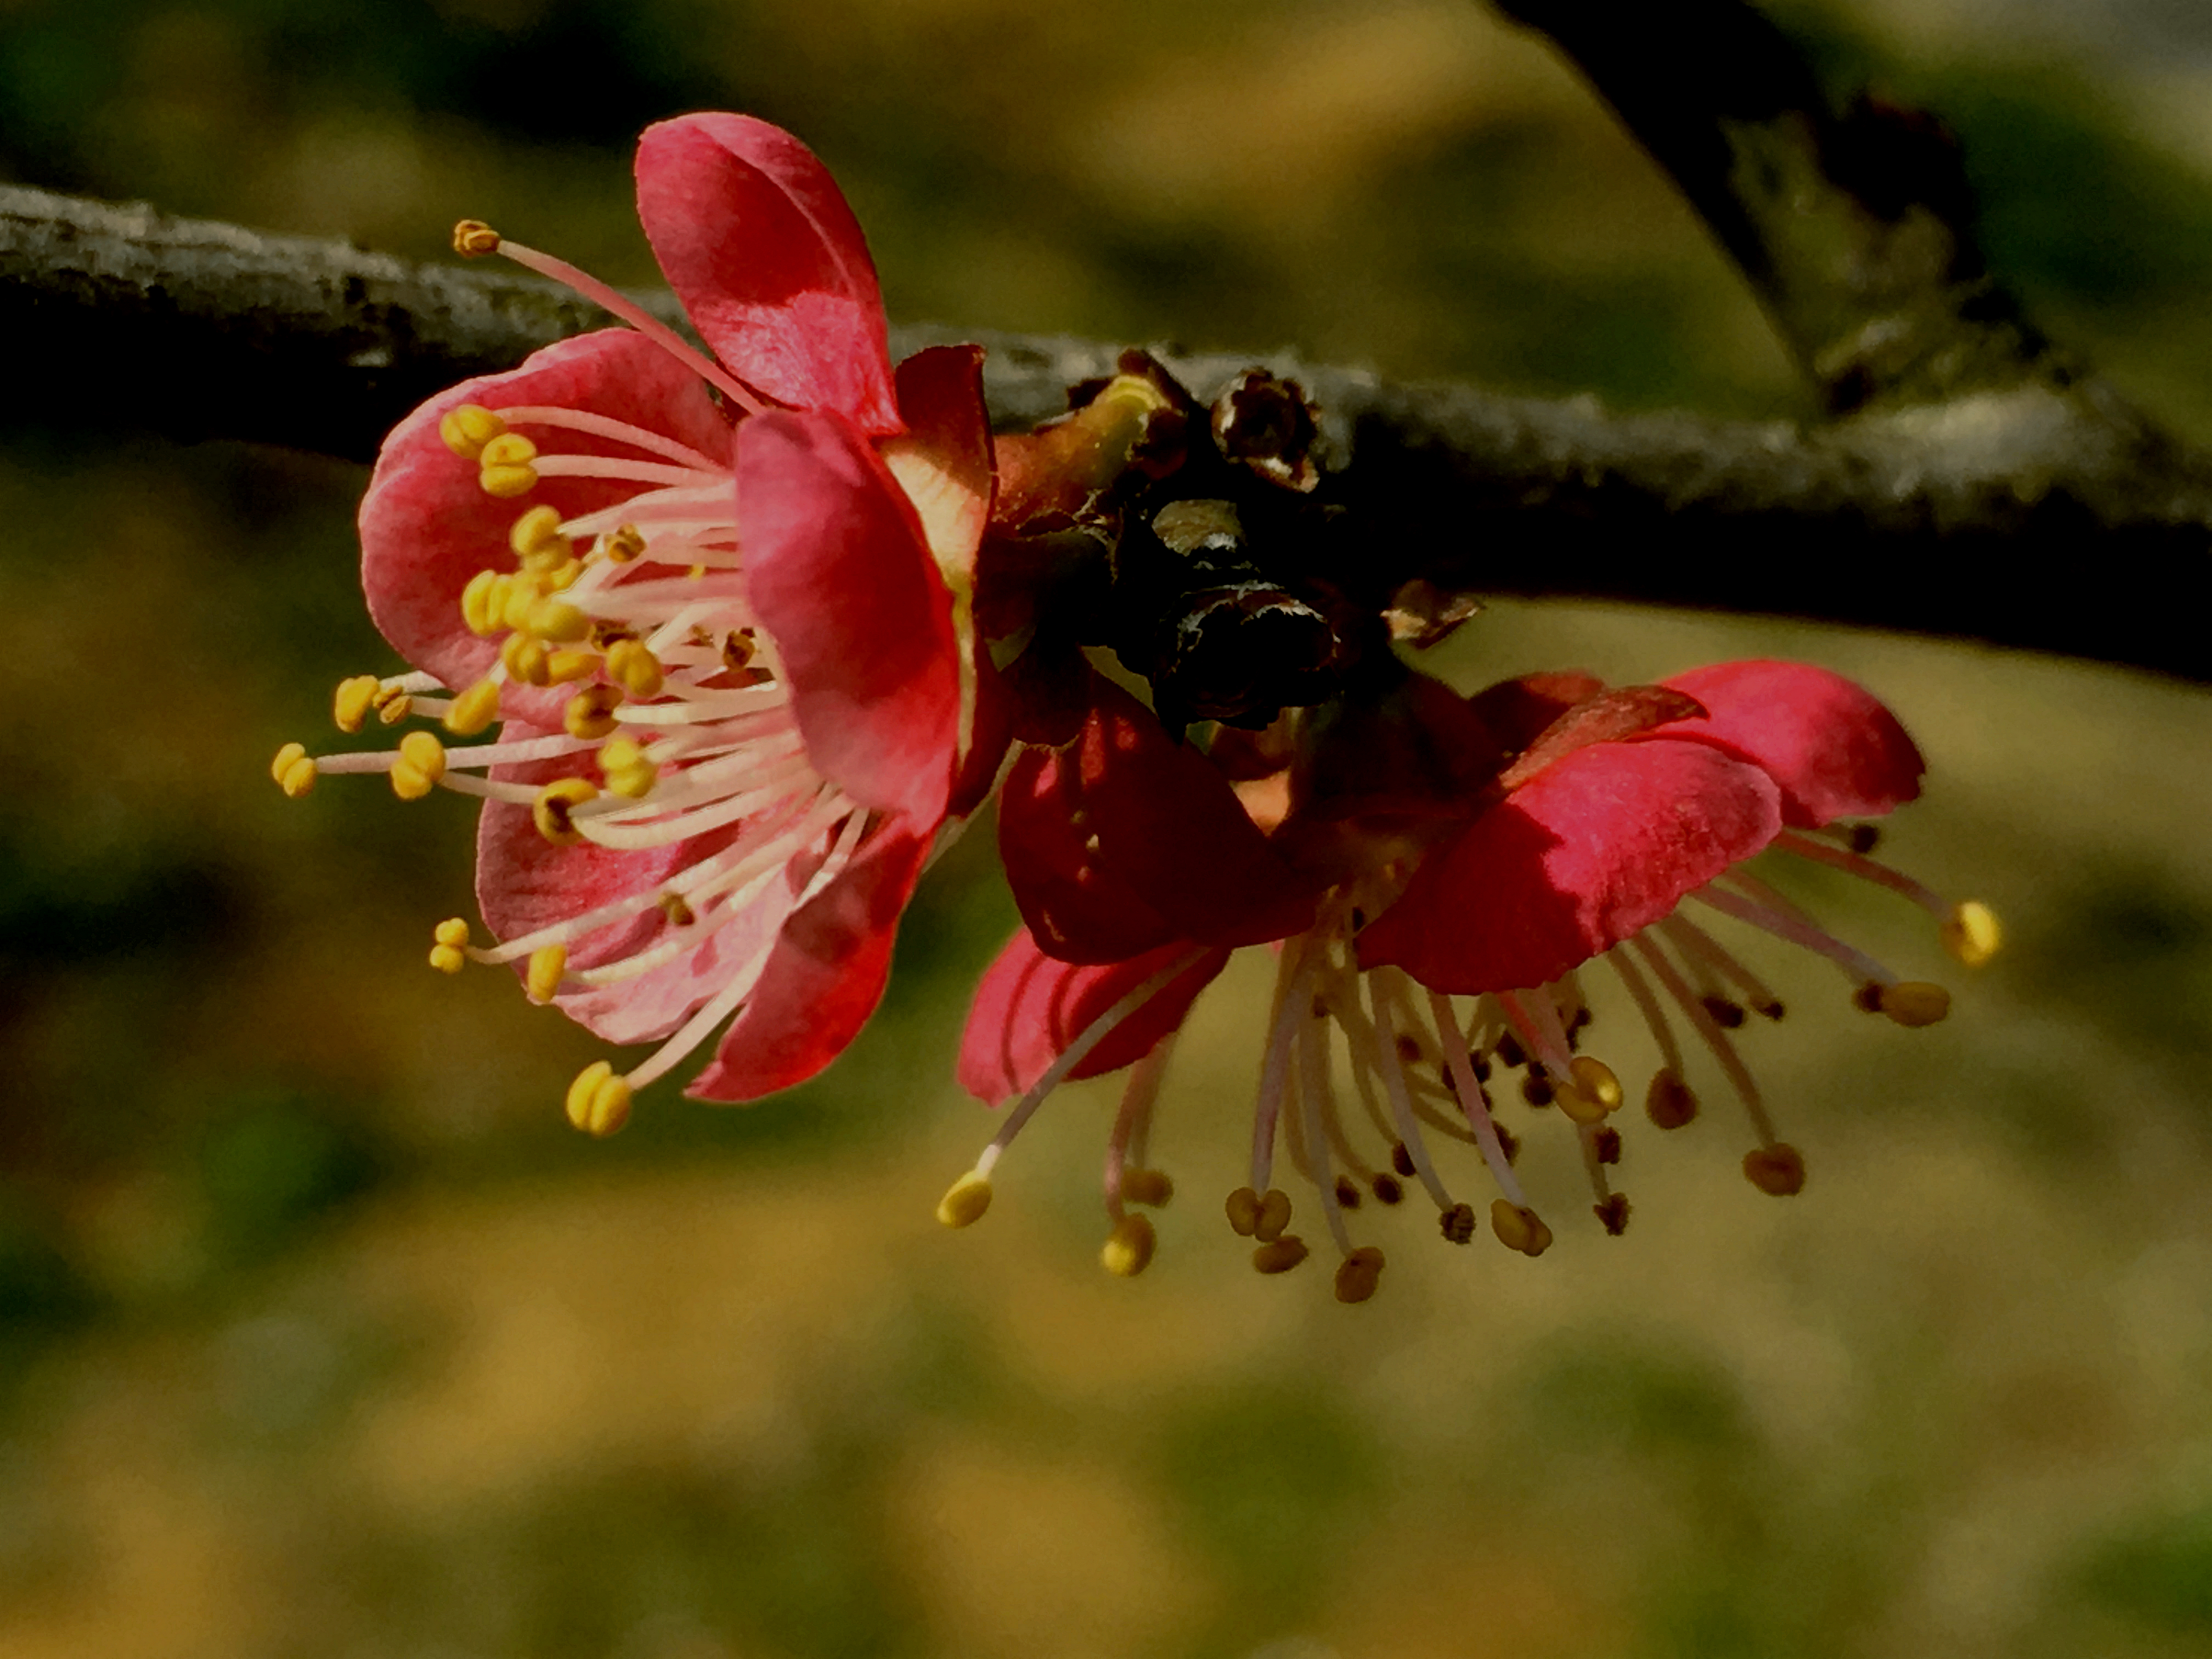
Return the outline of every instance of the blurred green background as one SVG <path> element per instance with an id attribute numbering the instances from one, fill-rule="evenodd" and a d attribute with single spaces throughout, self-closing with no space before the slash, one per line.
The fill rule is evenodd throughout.
<path id="1" fill-rule="evenodd" d="M 446 981 L 422 965 L 434 921 L 470 909 L 468 806 L 340 780 L 288 804 L 264 778 L 280 740 L 318 742 L 336 678 L 393 665 L 360 611 L 349 523 L 362 470 L 280 453 L 45 429 L 19 386 L 0 446 L 0 640 L 21 700 L 0 736 L 0 1655 L 1211 1656 L 2181 1656 L 2212 1644 L 2212 698 L 2080 665 L 1750 621 L 1501 605 L 1440 653 L 1461 684 L 1571 663 L 1625 682 L 1733 653 L 1791 653 L 1863 678 L 1914 727 L 1934 770 L 1888 854 L 1943 889 L 1998 905 L 2015 942 L 1931 1031 L 1869 1025 L 1816 964 L 1756 951 L 1795 1010 L 1751 1054 L 1814 1178 L 1798 1201 L 1765 1200 L 1735 1170 L 1746 1139 L 1723 1097 L 1679 1136 L 1628 1126 L 1629 1236 L 1600 1237 L 1558 1125 L 1529 1119 L 1528 1176 L 1562 1237 L 1541 1261 L 1443 1245 L 1416 1214 L 1369 1219 L 1392 1264 L 1374 1304 L 1338 1308 L 1319 1267 L 1261 1282 L 1217 1215 L 1239 1171 L 1267 969 L 1244 962 L 1202 1003 L 1171 1076 L 1155 1145 L 1182 1186 L 1151 1273 L 1126 1284 L 1097 1271 L 1097 1166 L 1114 1087 L 1068 1090 L 1018 1146 L 984 1225 L 949 1235 L 929 1211 L 990 1128 L 948 1079 L 964 992 L 1012 921 L 982 830 L 936 872 L 908 923 L 884 1015 L 817 1085 L 742 1112 L 650 1091 L 618 1141 L 574 1137 L 558 1099 L 593 1044 L 488 971 Z M 1546 51 L 1471 5 L 993 0 L 0 0 L 0 176 L 428 256 L 471 214 L 627 283 L 653 277 L 628 202 L 628 142 L 659 115 L 731 106 L 787 124 L 823 155 L 853 196 L 897 318 L 1310 354 L 1413 374 L 1751 415 L 1809 412 L 1759 313 L 1666 185 Z M 1783 13 L 1829 69 L 1936 105 L 1964 132 L 1995 262 L 2051 327 L 2183 430 L 2212 440 L 2212 46 L 2178 9 L 1872 2 Z M 1827 917 L 1910 973 L 1941 962 L 1917 916 L 1833 882 L 1798 884 Z"/>

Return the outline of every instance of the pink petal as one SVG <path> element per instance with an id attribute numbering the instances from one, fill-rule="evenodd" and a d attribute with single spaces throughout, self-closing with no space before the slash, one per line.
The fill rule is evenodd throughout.
<path id="1" fill-rule="evenodd" d="M 792 135 L 750 117 L 717 113 L 685 116 L 646 130 L 635 161 L 639 214 L 654 254 L 702 337 L 737 377 L 776 401 L 799 409 L 836 410 L 875 437 L 901 430 L 878 281 L 860 228 L 826 167 Z"/>
<path id="2" fill-rule="evenodd" d="M 1014 937 L 981 981 L 963 1040 L 957 1073 L 962 1087 L 994 1105 L 1028 1091 L 1066 1049 L 1124 996 L 1191 950 L 1188 942 L 1176 941 L 1125 962 L 1097 966 L 1073 966 L 1045 956 L 1025 929 Z M 1226 965 L 1228 951 L 1209 952 L 1162 988 L 1097 1044 L 1068 1074 L 1073 1079 L 1102 1075 L 1135 1062 L 1180 1025 L 1195 997 Z"/>
<path id="3" fill-rule="evenodd" d="M 691 1098 L 729 1103 L 751 1100 L 805 1081 L 822 1070 L 848 1045 L 878 1005 L 887 980 L 897 922 L 921 872 L 933 836 L 893 820 L 879 828 L 847 868 L 790 915 L 752 995 L 721 1041 L 714 1060 L 685 1090 Z"/>
<path id="4" fill-rule="evenodd" d="M 929 546 L 948 585 L 972 595 L 978 550 L 989 518 L 994 487 L 993 451 L 981 380 L 982 348 L 973 344 L 930 348 L 902 362 L 896 373 L 899 409 L 908 431 L 880 442 L 878 451 L 916 508 Z"/>
<path id="5" fill-rule="evenodd" d="M 483 492 L 477 465 L 453 453 L 438 434 L 439 421 L 452 408 L 472 402 L 495 410 L 525 404 L 589 410 L 677 440 L 722 463 L 732 449 L 730 429 L 695 374 L 632 330 L 614 329 L 581 336 L 539 350 L 516 370 L 464 382 L 421 405 L 395 428 L 383 446 L 360 514 L 364 587 L 373 619 L 403 658 L 458 689 L 481 678 L 496 658 L 497 641 L 477 638 L 464 626 L 459 603 L 462 589 L 480 570 L 515 568 L 507 534 L 516 518 L 544 502 L 571 516 L 617 502 L 640 486 L 588 478 L 549 477 L 523 497 L 501 500 Z M 568 691 L 515 689 L 504 706 L 555 726 Z M 610 449 L 611 445 L 564 429 L 534 425 L 526 433 L 544 454 Z"/>
<path id="6" fill-rule="evenodd" d="M 1765 769 L 1781 788 L 1785 823 L 1800 827 L 1817 827 L 1840 818 L 1880 816 L 1917 797 L 1925 762 L 1894 715 L 1863 689 L 1838 675 L 1811 665 L 1771 660 L 1752 660 L 1708 666 L 1672 678 L 1664 684 L 1705 703 L 1708 716 L 1660 726 L 1650 736 L 1703 741 Z"/>
<path id="7" fill-rule="evenodd" d="M 775 411 L 742 422 L 738 438 L 738 522 L 749 599 L 782 658 L 797 720 L 814 767 L 863 805 L 904 813 L 933 827 L 945 810 L 957 757 L 961 708 L 958 664 L 949 597 L 935 569 L 913 508 L 872 449 L 848 422 L 837 416 Z"/>
<path id="8" fill-rule="evenodd" d="M 527 807 L 488 800 L 478 822 L 477 886 L 480 911 L 495 939 L 507 940 L 550 927 L 624 897 L 658 891 L 681 872 L 730 844 L 743 830 L 735 826 L 659 849 L 617 852 L 586 842 L 556 847 L 538 833 Z M 663 1038 L 769 947 L 793 898 L 787 884 L 773 881 L 742 915 L 701 934 L 698 946 L 641 975 L 605 988 L 568 992 L 555 999 L 562 1011 L 608 1042 L 626 1044 Z M 674 926 L 656 906 L 634 917 L 603 926 L 568 943 L 568 967 L 573 972 L 602 965 L 664 942 Z M 494 769 L 500 780 L 541 784 L 588 766 L 588 755 Z M 501 734 L 512 741 L 547 734 L 515 720 Z"/>
<path id="9" fill-rule="evenodd" d="M 1467 994 L 1531 988 L 1548 981 L 1670 914 L 1683 896 L 1763 848 L 1781 829 L 1779 792 L 1765 773 L 1700 743 L 1648 740 L 1588 747 L 1566 756 L 1428 856 L 1398 901 L 1357 937 L 1363 966 L 1397 965 L 1432 990 Z"/>

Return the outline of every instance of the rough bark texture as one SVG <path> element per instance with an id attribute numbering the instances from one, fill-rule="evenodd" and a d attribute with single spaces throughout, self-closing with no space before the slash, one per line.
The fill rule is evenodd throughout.
<path id="1" fill-rule="evenodd" d="M 1505 0 L 1504 10 L 1553 35 L 1691 198 L 1760 295 L 1838 416 L 1817 427 L 1608 413 L 1593 399 L 1512 399 L 1458 386 L 1387 385 L 1358 370 L 1270 359 L 1323 410 L 1327 495 L 1360 515 L 1348 586 L 1371 596 L 1419 575 L 1443 586 L 1755 611 L 1982 639 L 2212 680 L 2212 652 L 2185 607 L 2148 599 L 2191 586 L 2212 541 L 2212 465 L 2053 354 L 1985 272 L 1972 234 L 1972 204 L 1947 135 L 1926 117 L 1860 100 L 1835 111 L 1786 40 L 1741 0 Z M 20 189 L 0 188 L 0 326 L 34 419 L 134 425 L 181 438 L 242 438 L 364 459 L 410 406 L 460 378 L 509 367 L 538 346 L 610 319 L 561 289 L 495 264 L 417 264 L 334 242 L 276 235 Z M 894 348 L 981 337 L 993 415 L 1005 427 L 1059 413 L 1072 383 L 1110 370 L 1117 344 L 915 328 L 895 330 Z M 1227 357 L 1167 359 L 1202 398 L 1253 360 Z M 639 299 L 680 323 L 670 295 Z"/>

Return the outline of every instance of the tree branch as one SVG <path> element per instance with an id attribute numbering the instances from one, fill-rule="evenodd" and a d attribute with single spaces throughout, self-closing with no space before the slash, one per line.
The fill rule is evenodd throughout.
<path id="1" fill-rule="evenodd" d="M 1480 591 L 1705 606 L 1976 638 L 2212 679 L 2212 649 L 2185 607 L 2156 602 L 2180 561 L 2202 560 L 2212 528 L 2212 468 L 2093 385 L 2059 388 L 2038 379 L 1926 407 L 1874 410 L 1817 430 L 1668 414 L 1614 416 L 1588 398 L 1554 402 L 1496 397 L 1468 387 L 1386 386 L 1364 372 L 1273 359 L 1322 405 L 1331 472 L 1323 488 L 1365 526 L 1358 586 L 1378 592 L 1413 574 Z M 19 189 L 0 189 L 0 337 L 10 341 L 21 418 L 139 427 L 185 439 L 237 437 L 363 459 L 408 408 L 455 380 L 510 367 L 535 348 L 608 319 L 549 284 L 485 267 L 416 264 L 330 241 L 277 236 Z M 988 333 L 987 392 L 1001 424 L 1031 423 L 1062 409 L 1069 384 L 1109 369 L 1114 346 Z M 1170 367 L 1204 397 L 1251 358 L 1170 358 Z M 906 328 L 894 334 L 899 349 L 974 334 Z"/>

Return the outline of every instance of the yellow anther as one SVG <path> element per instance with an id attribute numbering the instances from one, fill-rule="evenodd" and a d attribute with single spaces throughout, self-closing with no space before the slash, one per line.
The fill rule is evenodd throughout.
<path id="1" fill-rule="evenodd" d="M 1940 985 L 1922 981 L 1907 981 L 1881 987 L 1879 994 L 1879 1010 L 1895 1024 L 1908 1027 L 1922 1027 L 1939 1022 L 1948 1015 L 1951 1001 L 1949 992 Z"/>
<path id="2" fill-rule="evenodd" d="M 1570 1079 L 1575 1091 L 1584 1098 L 1594 1102 L 1607 1114 L 1619 1109 L 1624 1100 L 1624 1093 L 1617 1075 L 1604 1062 L 1589 1055 L 1582 1055 L 1571 1060 L 1570 1069 Z"/>
<path id="3" fill-rule="evenodd" d="M 502 641 L 500 652 L 500 660 L 512 679 L 526 684 L 542 686 L 550 684 L 550 654 L 542 642 L 526 633 L 514 632 Z"/>
<path id="4" fill-rule="evenodd" d="M 546 653 L 545 672 L 548 684 L 568 684 L 588 678 L 598 672 L 602 661 L 598 653 L 587 650 L 560 649 Z"/>
<path id="5" fill-rule="evenodd" d="M 358 676 L 341 681 L 336 690 L 333 704 L 333 719 L 338 729 L 348 733 L 357 732 L 364 724 L 368 714 L 375 705 L 381 684 L 376 676 Z"/>
<path id="6" fill-rule="evenodd" d="M 533 805 L 533 821 L 541 836 L 555 845 L 574 845 L 582 839 L 572 819 L 574 808 L 597 798 L 599 792 L 595 786 L 580 776 L 561 779 L 543 787 Z"/>
<path id="7" fill-rule="evenodd" d="M 1802 1154 L 1786 1142 L 1774 1145 L 1747 1153 L 1741 1164 L 1746 1178 L 1763 1192 L 1774 1196 L 1790 1196 L 1801 1193 L 1805 1183 L 1806 1170 Z"/>
<path id="8" fill-rule="evenodd" d="M 649 649 L 635 639 L 621 639 L 610 644 L 606 652 L 606 672 L 611 678 L 622 685 L 632 696 L 642 699 L 656 696 L 662 689 L 664 676 L 661 664 Z"/>
<path id="9" fill-rule="evenodd" d="M 547 591 L 542 579 L 529 572 L 518 572 L 501 577 L 493 591 L 496 605 L 495 616 L 500 624 L 509 629 L 526 629 L 532 611 Z"/>
<path id="10" fill-rule="evenodd" d="M 1102 1263 L 1109 1272 L 1121 1277 L 1133 1277 L 1143 1272 L 1153 1257 L 1157 1243 L 1156 1232 L 1149 1218 L 1140 1214 L 1127 1214 L 1115 1223 L 1101 1252 Z"/>
<path id="11" fill-rule="evenodd" d="M 510 529 L 510 547 L 519 560 L 526 561 L 550 555 L 556 564 L 573 556 L 571 543 L 559 532 L 562 518 L 558 510 L 549 505 L 541 504 L 530 508 L 516 519 Z"/>
<path id="12" fill-rule="evenodd" d="M 626 524 L 599 538 L 597 550 L 608 559 L 617 562 L 632 562 L 642 554 L 647 545 L 646 538 L 635 526 Z"/>
<path id="13" fill-rule="evenodd" d="M 470 941 L 471 929 L 465 918 L 454 917 L 441 921 L 434 930 L 434 939 L 437 945 L 459 949 L 466 946 Z"/>
<path id="14" fill-rule="evenodd" d="M 394 687 L 380 692 L 374 703 L 380 722 L 386 726 L 398 725 L 412 713 L 413 701 L 411 695 Z"/>
<path id="15" fill-rule="evenodd" d="M 566 1115 L 573 1126 L 597 1138 L 609 1137 L 623 1127 L 630 1115 L 633 1089 L 626 1078 L 613 1073 L 611 1063 L 601 1060 L 586 1067 L 570 1085 L 566 1099 Z"/>
<path id="16" fill-rule="evenodd" d="M 536 637 L 549 643 L 570 644 L 587 638 L 591 629 L 591 618 L 577 606 L 561 599 L 548 597 L 533 602 L 526 614 L 524 626 Z"/>
<path id="17" fill-rule="evenodd" d="M 1173 1196 L 1173 1181 L 1162 1170 L 1140 1168 L 1127 1168 L 1122 1173 L 1120 1194 L 1126 1201 L 1157 1208 L 1165 1206 Z"/>
<path id="18" fill-rule="evenodd" d="M 526 568 L 539 576 L 548 592 L 556 592 L 568 590 L 582 574 L 585 567 L 581 560 L 572 556 L 562 562 L 532 562 Z"/>
<path id="19" fill-rule="evenodd" d="M 499 715 L 501 689 L 498 681 L 487 677 L 469 687 L 453 700 L 442 720 L 446 729 L 458 736 L 473 736 L 487 729 Z"/>
<path id="20" fill-rule="evenodd" d="M 608 791 L 635 800 L 650 793 L 657 777 L 657 765 L 646 756 L 640 744 L 628 736 L 617 736 L 600 750 L 598 758 Z"/>
<path id="21" fill-rule="evenodd" d="M 500 630 L 503 625 L 502 616 L 506 578 L 498 572 L 484 568 L 471 578 L 462 592 L 460 605 L 465 626 L 477 636 L 488 636 Z"/>
<path id="22" fill-rule="evenodd" d="M 568 953 L 564 945 L 556 943 L 541 947 L 528 957 L 525 984 L 526 995 L 532 1002 L 542 1005 L 551 1001 L 558 988 L 565 971 Z"/>
<path id="23" fill-rule="evenodd" d="M 428 955 L 428 964 L 439 971 L 449 975 L 455 975 L 461 971 L 467 959 L 464 951 L 455 947 L 441 944 L 432 947 Z"/>
<path id="24" fill-rule="evenodd" d="M 672 927 L 684 927 L 694 925 L 696 920 L 696 915 L 682 895 L 669 890 L 659 895 L 655 902 Z"/>
<path id="25" fill-rule="evenodd" d="M 466 258 L 481 257 L 498 252 L 501 238 L 489 224 L 478 220 L 465 219 L 456 224 L 452 236 L 454 252 Z"/>
<path id="26" fill-rule="evenodd" d="M 1661 1129 L 1680 1128 L 1691 1121 L 1697 1116 L 1699 1104 L 1693 1091 L 1676 1073 L 1663 1067 L 1654 1074 L 1647 1091 L 1644 1108 L 1650 1121 Z"/>
<path id="27" fill-rule="evenodd" d="M 1334 1279 L 1334 1295 L 1339 1302 L 1349 1304 L 1362 1303 L 1371 1297 L 1378 1285 L 1380 1274 L 1385 1264 L 1382 1251 L 1372 1246 L 1357 1249 L 1339 1265 Z"/>
<path id="28" fill-rule="evenodd" d="M 1540 1255 L 1553 1242 L 1553 1232 L 1531 1207 L 1513 1205 L 1509 1200 L 1502 1197 L 1493 1200 L 1490 1209 L 1493 1231 L 1506 1246 L 1533 1258 Z"/>
<path id="29" fill-rule="evenodd" d="M 1227 1197 L 1224 1206 L 1232 1231 L 1243 1237 L 1252 1237 L 1255 1234 L 1261 1212 L 1261 1200 L 1258 1194 L 1249 1186 L 1233 1190 Z"/>
<path id="30" fill-rule="evenodd" d="M 538 477 L 532 464 L 538 453 L 534 442 L 520 434 L 507 430 L 484 444 L 478 457 L 480 488 L 495 498 L 507 499 L 524 494 L 535 486 Z"/>
<path id="31" fill-rule="evenodd" d="M 1253 1236 L 1262 1243 L 1273 1242 L 1287 1227 L 1291 1213 L 1291 1205 L 1288 1194 L 1279 1189 L 1270 1188 L 1261 1199 Z"/>
<path id="32" fill-rule="evenodd" d="M 955 1182 L 940 1200 L 935 1212 L 937 1219 L 946 1227 L 965 1228 L 981 1218 L 989 1207 L 993 1191 L 988 1177 L 971 1170 Z"/>
<path id="33" fill-rule="evenodd" d="M 1940 925 L 1939 936 L 1945 950 L 1958 962 L 1970 968 L 1982 967 L 2002 949 L 2003 933 L 1999 919 L 1988 906 L 1978 901 L 1966 901 L 1955 905 Z"/>
<path id="34" fill-rule="evenodd" d="M 502 417 L 489 409 L 473 404 L 465 404 L 447 411 L 441 418 L 439 429 L 441 439 L 455 454 L 465 459 L 477 459 L 486 445 L 508 430 Z"/>
<path id="35" fill-rule="evenodd" d="M 404 800 L 416 800 L 427 796 L 446 772 L 447 760 L 444 745 L 430 732 L 419 730 L 409 732 L 400 742 L 398 757 L 389 775 L 394 793 Z"/>
<path id="36" fill-rule="evenodd" d="M 288 797 L 295 799 L 308 793 L 313 787 L 317 771 L 314 761 L 308 757 L 303 745 L 295 742 L 286 744 L 280 748 L 271 764 L 271 776 Z"/>
<path id="37" fill-rule="evenodd" d="M 569 699 L 563 714 L 563 727 L 571 737 L 592 741 L 611 735 L 617 727 L 613 711 L 622 702 L 624 695 L 620 687 L 599 684 L 587 688 Z"/>
<path id="38" fill-rule="evenodd" d="M 1252 1254 L 1252 1264 L 1255 1271 L 1262 1274 L 1273 1275 L 1291 1271 L 1306 1260 L 1310 1253 L 1304 1241 L 1297 1236 L 1285 1234 L 1269 1243 L 1257 1246 Z"/>
<path id="39" fill-rule="evenodd" d="M 1606 1106 L 1599 1100 L 1567 1084 L 1554 1084 L 1550 1091 L 1552 1101 L 1573 1121 L 1579 1125 L 1590 1125 L 1602 1122 L 1607 1114 Z"/>

